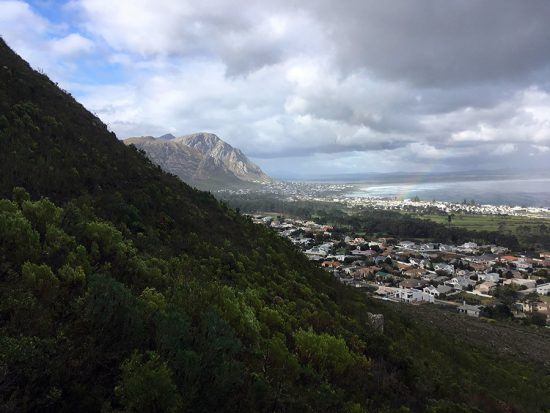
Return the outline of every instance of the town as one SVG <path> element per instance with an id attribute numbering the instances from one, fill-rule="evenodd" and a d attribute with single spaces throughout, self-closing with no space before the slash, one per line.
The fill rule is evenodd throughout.
<path id="1" fill-rule="evenodd" d="M 332 203 L 351 208 L 389 210 L 418 214 L 431 213 L 511 216 L 537 218 L 550 218 L 550 208 L 513 205 L 501 205 L 481 204 L 474 201 L 458 202 L 450 202 L 435 200 L 426 200 L 415 198 L 404 199 L 373 196 L 355 196 L 358 184 L 344 183 L 319 183 L 297 182 L 274 181 L 269 183 L 256 186 L 239 188 L 226 188 L 215 191 L 217 195 L 222 199 L 228 196 L 249 196 L 253 194 L 261 196 L 273 196 L 285 202 L 291 203 L 298 201 Z"/>
<path id="2" fill-rule="evenodd" d="M 550 320 L 550 252 L 542 252 L 535 256 L 527 256 L 516 254 L 504 247 L 496 245 L 479 245 L 473 242 L 456 245 L 385 238 L 371 238 L 343 233 L 334 227 L 300 219 L 255 214 L 250 216 L 253 222 L 268 226 L 281 236 L 287 238 L 309 258 L 334 275 L 340 282 L 363 290 L 374 297 L 384 300 L 404 302 L 417 305 L 426 304 L 442 305 L 471 317 L 508 318 L 545 326 Z"/>

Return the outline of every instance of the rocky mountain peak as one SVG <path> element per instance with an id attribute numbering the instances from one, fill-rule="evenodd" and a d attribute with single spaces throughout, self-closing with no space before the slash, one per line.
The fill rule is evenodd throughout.
<path id="1" fill-rule="evenodd" d="M 214 134 L 202 132 L 178 137 L 168 134 L 155 139 L 151 137 L 131 138 L 124 140 L 128 144 L 133 144 L 144 150 L 152 160 L 166 170 L 175 174 L 185 181 L 194 183 L 198 181 L 235 182 L 241 181 L 266 183 L 271 181 L 270 177 L 265 174 L 258 166 L 250 161 L 241 150 L 233 147 Z"/>
<path id="2" fill-rule="evenodd" d="M 169 133 L 158 137 L 157 139 L 164 140 L 172 140 L 176 138 L 175 136 Z"/>

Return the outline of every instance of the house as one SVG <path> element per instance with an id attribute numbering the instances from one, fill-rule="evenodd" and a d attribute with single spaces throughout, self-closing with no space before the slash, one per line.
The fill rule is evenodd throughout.
<path id="1" fill-rule="evenodd" d="M 452 288 L 446 285 L 442 284 L 436 287 L 439 294 L 440 295 L 445 295 L 451 292 L 452 290 Z"/>
<path id="2" fill-rule="evenodd" d="M 513 284 L 520 286 L 524 286 L 527 288 L 535 288 L 536 286 L 536 280 L 524 279 L 518 279 L 514 278 L 512 279 L 507 279 L 502 283 L 506 285 Z"/>
<path id="3" fill-rule="evenodd" d="M 475 290 L 482 294 L 486 295 L 490 294 L 491 290 L 496 287 L 497 283 L 493 281 L 485 281 L 475 287 Z"/>
<path id="4" fill-rule="evenodd" d="M 462 303 L 464 304 L 457 308 L 457 310 L 459 313 L 474 317 L 479 317 L 482 309 L 484 308 L 483 306 L 475 305 L 469 305 L 464 302 Z"/>
<path id="5" fill-rule="evenodd" d="M 424 287 L 422 291 L 435 297 L 438 297 L 440 293 L 439 292 L 436 287 L 435 287 L 431 285 Z"/>
<path id="6" fill-rule="evenodd" d="M 513 256 L 509 255 L 504 255 L 499 258 L 499 261 L 504 262 L 514 262 L 518 260 L 518 257 Z"/>
<path id="7" fill-rule="evenodd" d="M 544 283 L 546 284 L 541 284 L 537 286 L 536 287 L 536 292 L 541 295 L 549 295 L 550 293 L 550 283 Z"/>
<path id="8" fill-rule="evenodd" d="M 410 263 L 414 265 L 420 265 L 422 260 L 418 258 L 410 257 L 409 260 Z"/>
<path id="9" fill-rule="evenodd" d="M 356 271 L 357 267 L 355 266 L 345 266 L 347 267 L 342 267 L 341 271 L 342 270 L 346 275 L 351 275 Z"/>
<path id="10" fill-rule="evenodd" d="M 424 243 L 419 246 L 420 250 L 425 251 L 432 251 L 436 249 L 435 246 L 437 246 L 433 243 Z"/>
<path id="11" fill-rule="evenodd" d="M 433 272 L 426 272 L 426 273 L 421 275 L 420 278 L 424 280 L 429 281 L 429 282 L 434 280 L 438 277 L 437 273 Z"/>
<path id="12" fill-rule="evenodd" d="M 346 260 L 355 258 L 354 256 L 348 255 L 339 254 L 335 255 L 327 255 L 327 260 L 335 260 L 341 262 L 345 262 Z"/>
<path id="13" fill-rule="evenodd" d="M 327 268 L 332 268 L 336 269 L 341 267 L 343 265 L 338 261 L 335 260 L 331 261 L 323 261 L 321 264 L 322 267 Z"/>
<path id="14" fill-rule="evenodd" d="M 428 272 L 424 269 L 420 268 L 410 268 L 410 269 L 405 270 L 403 274 L 408 277 L 411 278 L 420 278 L 425 274 Z"/>
<path id="15" fill-rule="evenodd" d="M 431 295 L 415 289 L 400 288 L 396 290 L 394 297 L 406 302 L 412 303 L 413 302 L 423 302 L 421 301 L 433 303 L 435 298 Z"/>
<path id="16" fill-rule="evenodd" d="M 452 291 L 452 288 L 448 286 L 442 285 L 435 287 L 431 285 L 424 287 L 423 291 L 436 297 L 438 297 L 441 295 L 447 294 Z"/>
<path id="17" fill-rule="evenodd" d="M 417 246 L 416 245 L 414 242 L 410 241 L 402 241 L 400 242 L 399 242 L 398 246 L 405 249 L 413 249 Z"/>
<path id="18" fill-rule="evenodd" d="M 444 263 L 435 263 L 433 266 L 435 271 L 439 271 L 443 272 L 447 274 L 453 274 L 454 272 L 454 266 Z"/>
<path id="19" fill-rule="evenodd" d="M 318 247 L 314 247 L 310 249 L 305 251 L 304 254 L 311 260 L 319 260 L 324 259 L 327 255 L 327 251 L 323 250 Z"/>
<path id="20" fill-rule="evenodd" d="M 532 269 L 532 264 L 526 260 L 524 259 L 519 259 L 519 260 L 515 262 L 516 268 L 521 271 L 523 270 L 524 271 L 531 269 Z"/>
<path id="21" fill-rule="evenodd" d="M 443 252 L 454 252 L 456 251 L 456 247 L 453 245 L 440 244 L 439 246 L 439 250 Z"/>
<path id="22" fill-rule="evenodd" d="M 472 262 L 468 265 L 475 271 L 486 271 L 490 266 L 490 264 L 485 262 Z"/>
<path id="23" fill-rule="evenodd" d="M 458 277 L 454 277 L 451 279 L 445 282 L 445 286 L 446 285 L 450 286 L 457 290 L 461 290 L 469 287 L 475 285 L 476 282 L 465 276 L 460 276 Z"/>
<path id="24" fill-rule="evenodd" d="M 374 262 L 376 265 L 380 265 L 384 263 L 388 257 L 381 256 L 378 256 L 374 257 Z"/>
<path id="25" fill-rule="evenodd" d="M 481 274 L 477 274 L 478 278 L 478 280 L 483 281 L 491 281 L 497 283 L 498 283 L 500 279 L 500 275 L 497 273 L 479 273 Z"/>
<path id="26" fill-rule="evenodd" d="M 402 271 L 405 271 L 411 268 L 411 264 L 403 262 L 398 261 L 395 263 L 398 269 Z"/>
<path id="27" fill-rule="evenodd" d="M 468 242 L 458 247 L 458 251 L 465 253 L 475 253 L 478 249 L 478 247 L 476 243 L 472 242 Z"/>
<path id="28" fill-rule="evenodd" d="M 441 275 L 442 276 L 437 276 L 431 279 L 436 283 L 441 284 L 442 284 L 449 280 L 449 277 Z"/>
<path id="29" fill-rule="evenodd" d="M 327 253 L 333 248 L 334 244 L 333 242 L 327 242 L 318 246 L 319 250 L 321 250 L 327 252 Z"/>
<path id="30" fill-rule="evenodd" d="M 314 242 L 314 240 L 310 238 L 296 238 L 292 240 L 293 244 L 298 245 L 307 245 L 310 243 Z"/>
<path id="31" fill-rule="evenodd" d="M 524 312 L 539 312 L 547 315 L 550 314 L 550 303 L 545 302 L 541 301 L 537 301 L 535 302 L 521 302 L 516 304 L 522 308 L 520 309 Z"/>

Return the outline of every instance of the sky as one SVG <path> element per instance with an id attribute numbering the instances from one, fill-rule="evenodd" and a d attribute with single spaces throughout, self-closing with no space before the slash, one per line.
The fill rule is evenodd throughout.
<path id="1" fill-rule="evenodd" d="M 212 132 L 243 151 L 273 177 L 293 178 L 356 173 L 424 172 L 429 173 L 490 169 L 550 171 L 550 0 L 391 0 L 303 0 L 184 0 L 68 0 L 0 0 L 0 34 L 19 55 L 47 74 L 104 121 L 119 138 L 170 133 L 177 136 L 201 131 Z"/>

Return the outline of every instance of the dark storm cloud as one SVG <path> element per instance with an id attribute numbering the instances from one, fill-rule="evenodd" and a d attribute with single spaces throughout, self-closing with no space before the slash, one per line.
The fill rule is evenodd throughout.
<path id="1" fill-rule="evenodd" d="M 424 0 L 420 1 L 396 0 L 390 2 L 371 0 L 352 0 L 338 4 L 327 0 L 311 2 L 312 8 L 328 30 L 331 39 L 337 46 L 337 56 L 342 66 L 350 70 L 359 67 L 366 67 L 382 78 L 405 79 L 423 86 L 437 86 L 454 88 L 465 83 L 493 82 L 500 80 L 518 80 L 534 74 L 550 63 L 550 31 L 547 26 L 550 19 L 550 2 L 543 0 L 483 0 L 479 1 L 461 0 Z"/>

